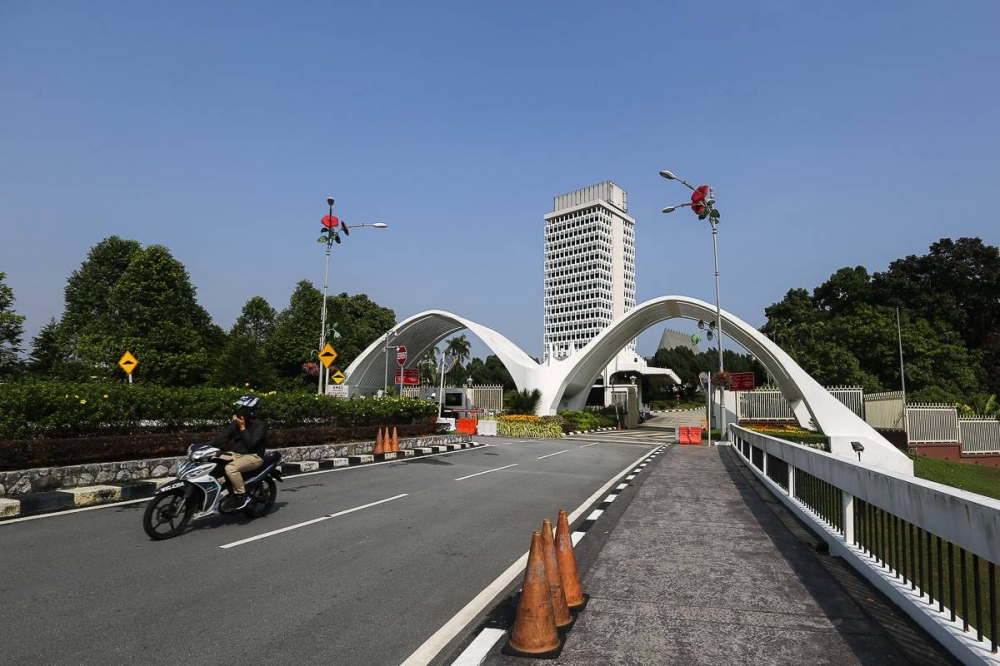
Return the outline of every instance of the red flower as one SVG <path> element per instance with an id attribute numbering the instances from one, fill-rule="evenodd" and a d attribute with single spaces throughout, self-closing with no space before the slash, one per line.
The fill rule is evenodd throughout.
<path id="1" fill-rule="evenodd" d="M 704 202 L 709 193 L 709 186 L 703 185 L 698 187 L 691 196 L 691 208 L 694 213 L 700 216 L 706 209 Z"/>

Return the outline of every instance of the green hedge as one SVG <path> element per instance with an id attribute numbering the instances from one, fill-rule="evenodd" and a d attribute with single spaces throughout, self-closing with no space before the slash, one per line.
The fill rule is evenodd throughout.
<path id="1" fill-rule="evenodd" d="M 41 437 L 55 438 L 94 435 L 130 434 L 138 432 L 178 432 L 217 429 L 230 420 L 236 398 L 253 390 L 193 388 L 187 389 L 113 383 L 81 383 L 31 381 L 0 384 L 0 440 L 20 440 Z M 291 427 L 307 425 L 341 426 L 392 425 L 411 423 L 428 418 L 436 413 L 436 404 L 412 398 L 389 397 L 380 399 L 346 400 L 304 392 L 271 392 L 262 395 L 262 414 L 273 425 Z"/>
<path id="2" fill-rule="evenodd" d="M 577 411 L 567 410 L 558 413 L 558 416 L 562 417 L 566 423 L 566 427 L 570 431 L 595 430 L 604 427 L 612 427 L 616 425 L 614 418 L 615 417 L 589 411 Z"/>

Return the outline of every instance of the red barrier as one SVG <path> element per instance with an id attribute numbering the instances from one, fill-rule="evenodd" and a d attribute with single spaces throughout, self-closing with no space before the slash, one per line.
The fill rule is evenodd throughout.
<path id="1" fill-rule="evenodd" d="M 701 443 L 702 437 L 702 428 L 697 426 L 693 426 L 689 428 L 689 443 L 697 445 Z"/>
<path id="2" fill-rule="evenodd" d="M 456 421 L 456 431 L 465 434 L 476 434 L 476 430 L 478 421 L 474 418 L 458 418 Z"/>
<path id="3" fill-rule="evenodd" d="M 678 440 L 680 444 L 690 444 L 690 428 L 685 426 L 678 426 Z"/>

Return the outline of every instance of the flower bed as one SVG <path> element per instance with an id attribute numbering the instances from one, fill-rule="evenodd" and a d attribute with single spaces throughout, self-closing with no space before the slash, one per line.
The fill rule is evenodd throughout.
<path id="1" fill-rule="evenodd" d="M 826 445 L 827 439 L 823 433 L 809 430 L 801 427 L 796 424 L 787 422 L 751 422 L 739 424 L 747 429 L 791 442 L 811 445 L 820 444 Z"/>
<path id="2" fill-rule="evenodd" d="M 502 415 L 497 418 L 497 435 L 503 437 L 557 438 L 563 436 L 562 419 L 558 417 L 540 417 L 532 415 Z"/>

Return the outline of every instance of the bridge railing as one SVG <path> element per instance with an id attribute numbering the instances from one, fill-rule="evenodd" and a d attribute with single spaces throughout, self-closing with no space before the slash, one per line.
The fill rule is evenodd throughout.
<path id="1" fill-rule="evenodd" d="M 998 663 L 998 599 L 996 565 L 1000 560 L 1000 501 L 928 481 L 868 466 L 862 462 L 853 461 L 731 425 L 733 449 L 778 498 L 828 542 L 831 553 L 846 560 L 964 663 Z"/>

